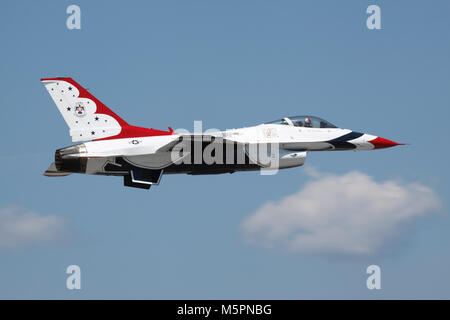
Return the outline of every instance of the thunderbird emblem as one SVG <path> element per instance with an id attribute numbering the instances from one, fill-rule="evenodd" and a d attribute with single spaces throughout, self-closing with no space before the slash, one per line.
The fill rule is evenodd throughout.
<path id="1" fill-rule="evenodd" d="M 85 115 L 86 114 L 85 109 L 85 108 L 82 102 L 78 102 L 75 107 L 75 115 L 79 117 L 81 117 Z"/>

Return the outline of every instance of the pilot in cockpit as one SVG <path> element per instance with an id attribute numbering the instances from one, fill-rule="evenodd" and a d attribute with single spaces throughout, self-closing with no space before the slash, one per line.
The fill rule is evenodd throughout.
<path id="1" fill-rule="evenodd" d="M 306 117 L 304 122 L 304 126 L 306 127 L 310 127 L 312 126 L 311 123 L 311 119 L 310 117 Z"/>

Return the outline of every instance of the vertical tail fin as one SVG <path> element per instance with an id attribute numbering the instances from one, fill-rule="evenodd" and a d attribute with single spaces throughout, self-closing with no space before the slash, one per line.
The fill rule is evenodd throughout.
<path id="1" fill-rule="evenodd" d="M 128 124 L 80 85 L 71 78 L 57 77 L 59 78 L 44 78 L 40 80 L 44 85 L 49 93 L 70 129 L 70 134 L 73 142 L 91 140 L 104 138 L 120 134 L 122 127 L 128 126 Z"/>
<path id="2" fill-rule="evenodd" d="M 163 131 L 132 126 L 126 122 L 106 106 L 70 77 L 58 77 L 54 78 L 43 78 L 41 81 L 49 93 L 70 129 L 70 134 L 73 142 L 103 139 L 112 139 L 136 137 L 164 135 L 171 135 L 173 131 Z"/>

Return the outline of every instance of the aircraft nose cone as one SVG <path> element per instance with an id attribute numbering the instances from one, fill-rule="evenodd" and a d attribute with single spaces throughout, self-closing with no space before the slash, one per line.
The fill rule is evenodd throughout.
<path id="1" fill-rule="evenodd" d="M 374 139 L 367 142 L 371 143 L 374 147 L 374 149 L 378 149 L 387 148 L 399 145 L 404 145 L 403 143 L 399 143 L 386 139 L 379 137 L 378 137 Z"/>

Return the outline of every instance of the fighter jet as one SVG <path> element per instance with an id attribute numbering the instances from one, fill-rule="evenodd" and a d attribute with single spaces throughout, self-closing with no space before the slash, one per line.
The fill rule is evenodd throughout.
<path id="1" fill-rule="evenodd" d="M 153 185 L 158 185 L 163 174 L 173 174 L 182 173 L 194 175 L 230 173 L 257 170 L 272 172 L 276 170 L 301 166 L 305 163 L 309 151 L 368 150 L 387 148 L 403 144 L 372 135 L 339 128 L 322 118 L 306 115 L 288 117 L 254 126 L 222 131 L 198 132 L 191 133 L 174 129 L 160 130 L 130 125 L 70 77 L 41 78 L 41 80 L 68 126 L 72 141 L 78 144 L 56 150 L 53 162 L 43 175 L 51 177 L 64 176 L 74 173 L 121 176 L 125 186 L 148 189 Z"/>

